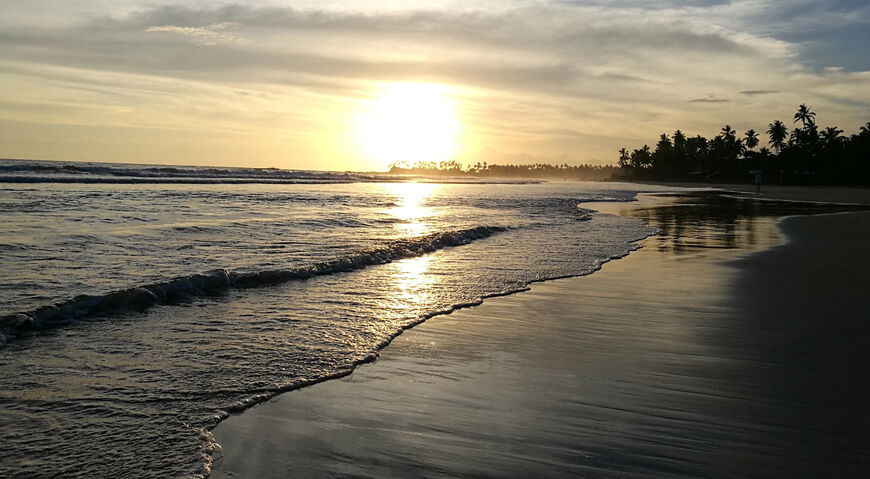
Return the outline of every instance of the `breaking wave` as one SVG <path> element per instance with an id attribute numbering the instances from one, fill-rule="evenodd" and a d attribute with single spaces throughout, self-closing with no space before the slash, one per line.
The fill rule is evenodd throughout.
<path id="1" fill-rule="evenodd" d="M 75 321 L 97 316 L 143 311 L 153 306 L 177 304 L 198 297 L 219 295 L 231 289 L 243 289 L 267 286 L 329 274 L 354 271 L 370 266 L 417 256 L 448 247 L 459 246 L 506 231 L 506 227 L 480 226 L 461 230 L 435 233 L 421 237 L 391 241 L 381 246 L 337 259 L 300 268 L 268 270 L 253 272 L 229 272 L 223 269 L 176 278 L 169 281 L 134 287 L 101 295 L 82 295 L 60 303 L 0 317 L 0 347 L 17 336 L 65 325 Z"/>

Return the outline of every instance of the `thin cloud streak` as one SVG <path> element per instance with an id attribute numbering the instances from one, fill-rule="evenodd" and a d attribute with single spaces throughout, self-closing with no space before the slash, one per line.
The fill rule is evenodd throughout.
<path id="1" fill-rule="evenodd" d="M 781 92 L 778 90 L 746 90 L 738 92 L 741 93 L 739 94 L 751 96 L 760 95 L 775 94 Z"/>
<path id="2" fill-rule="evenodd" d="M 212 46 L 223 44 L 243 43 L 244 41 L 238 34 L 232 31 L 237 29 L 238 25 L 232 22 L 224 22 L 200 27 L 183 27 L 171 25 L 159 26 L 152 26 L 145 29 L 145 33 L 165 32 L 172 33 L 192 38 L 197 45 Z"/>

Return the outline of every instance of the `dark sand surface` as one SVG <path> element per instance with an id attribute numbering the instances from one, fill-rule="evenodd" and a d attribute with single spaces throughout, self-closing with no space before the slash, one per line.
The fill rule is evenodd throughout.
<path id="1" fill-rule="evenodd" d="M 772 199 L 796 201 L 810 201 L 840 203 L 870 204 L 870 188 L 864 187 L 857 187 L 807 186 L 768 184 L 763 184 L 761 194 L 756 197 L 763 199 Z M 694 188 L 705 188 L 746 193 L 754 196 L 755 184 L 677 183 L 654 183 L 661 185 Z"/>
<path id="2" fill-rule="evenodd" d="M 867 279 L 870 256 L 870 212 L 788 218 L 779 226 L 788 239 L 784 244 L 774 218 L 794 212 L 742 202 L 646 196 L 639 204 L 600 204 L 592 208 L 639 216 L 662 228 L 663 234 L 643 241 L 643 248 L 589 276 L 535 284 L 529 292 L 487 300 L 484 305 L 433 318 L 398 337 L 374 363 L 359 367 L 353 375 L 285 394 L 223 422 L 212 432 L 224 448 L 212 477 L 866 477 L 870 468 L 870 332 Z"/>

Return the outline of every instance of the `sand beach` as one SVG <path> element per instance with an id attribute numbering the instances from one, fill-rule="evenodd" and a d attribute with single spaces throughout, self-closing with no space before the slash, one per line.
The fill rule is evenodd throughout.
<path id="1" fill-rule="evenodd" d="M 793 216 L 800 207 L 803 213 L 826 213 L 806 206 L 765 207 L 750 199 L 720 204 L 718 197 L 642 195 L 637 203 L 601 203 L 590 206 L 602 212 L 643 217 L 663 232 L 640 242 L 642 248 L 588 276 L 537 283 L 529 291 L 485 301 L 482 305 L 434 318 L 405 332 L 384 349 L 376 362 L 361 366 L 348 377 L 289 392 L 222 422 L 213 432 L 222 449 L 211 477 L 856 477 L 870 468 L 870 421 L 866 367 L 870 362 L 870 328 L 866 304 L 866 270 L 870 253 L 870 212 Z"/>

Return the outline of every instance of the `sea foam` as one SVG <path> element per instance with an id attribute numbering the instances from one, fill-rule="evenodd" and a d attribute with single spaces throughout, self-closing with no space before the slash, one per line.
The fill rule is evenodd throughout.
<path id="1" fill-rule="evenodd" d="M 463 245 L 505 231 L 504 227 L 480 226 L 468 229 L 435 233 L 415 238 L 390 241 L 382 246 L 341 258 L 300 268 L 268 270 L 240 273 L 220 269 L 202 274 L 194 274 L 158 283 L 138 286 L 101 295 L 82 295 L 66 301 L 29 311 L 16 313 L 0 317 L 0 346 L 19 335 L 60 326 L 99 315 L 110 315 L 142 311 L 156 305 L 174 304 L 197 297 L 218 295 L 232 288 L 256 288 L 296 280 L 302 280 L 315 276 L 354 271 L 369 266 L 421 255 L 444 248 Z"/>

